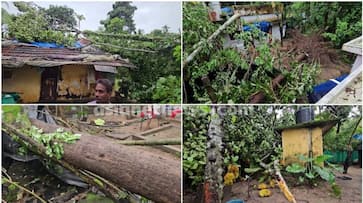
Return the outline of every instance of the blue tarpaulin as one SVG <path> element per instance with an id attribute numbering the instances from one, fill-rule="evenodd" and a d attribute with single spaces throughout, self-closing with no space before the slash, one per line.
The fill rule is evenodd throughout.
<path id="1" fill-rule="evenodd" d="M 270 28 L 273 25 L 269 22 L 265 21 L 260 21 L 262 22 L 257 22 L 253 24 L 254 26 L 264 32 L 268 32 Z M 251 31 L 252 29 L 250 25 L 244 25 L 243 27 L 243 31 Z"/>
<path id="2" fill-rule="evenodd" d="M 353 138 L 357 140 L 362 141 L 362 134 L 357 134 L 353 135 Z"/>
<path id="3" fill-rule="evenodd" d="M 228 7 L 224 7 L 222 8 L 221 9 L 222 13 L 226 13 L 228 15 L 233 15 L 233 11 L 232 8 Z"/>
<path id="4" fill-rule="evenodd" d="M 49 42 L 31 42 L 30 44 L 34 45 L 38 47 L 45 48 L 64 48 L 64 45 L 60 45 L 55 43 Z M 83 47 L 81 43 L 78 41 L 76 41 L 73 45 L 72 47 L 78 48 L 82 48 Z"/>
<path id="5" fill-rule="evenodd" d="M 308 94 L 309 102 L 311 103 L 315 103 L 318 101 L 332 89 L 336 86 L 337 86 L 339 82 L 343 81 L 348 75 L 346 74 L 336 78 L 335 80 L 329 80 L 325 82 L 318 85 L 314 86 L 312 92 Z"/>
<path id="6" fill-rule="evenodd" d="M 59 45 L 55 43 L 47 42 L 31 42 L 30 44 L 34 45 L 38 47 L 45 48 L 64 48 L 64 46 L 63 45 Z"/>

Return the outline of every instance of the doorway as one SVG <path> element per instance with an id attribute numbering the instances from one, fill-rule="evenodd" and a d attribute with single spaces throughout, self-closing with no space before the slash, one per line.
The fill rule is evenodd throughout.
<path id="1" fill-rule="evenodd" d="M 41 92 L 40 101 L 44 102 L 44 101 L 48 102 L 52 102 L 56 100 L 57 96 L 57 85 L 59 69 L 58 67 L 53 67 L 55 68 L 47 68 L 42 72 L 41 79 Z"/>

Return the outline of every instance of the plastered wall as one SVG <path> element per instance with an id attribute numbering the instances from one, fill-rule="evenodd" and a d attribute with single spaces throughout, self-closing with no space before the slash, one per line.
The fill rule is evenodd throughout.
<path id="1" fill-rule="evenodd" d="M 21 93 L 19 94 L 23 102 L 28 103 L 33 102 L 37 102 L 39 101 L 40 93 L 41 74 L 41 70 L 40 68 L 32 67 L 24 67 L 17 69 L 13 69 L 11 78 L 7 79 L 3 78 L 2 87 L 2 91 L 5 92 L 17 92 Z"/>

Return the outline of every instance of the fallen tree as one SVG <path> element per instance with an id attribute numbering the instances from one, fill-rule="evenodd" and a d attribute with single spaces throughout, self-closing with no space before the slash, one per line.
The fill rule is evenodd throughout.
<path id="1" fill-rule="evenodd" d="M 105 137 L 97 136 L 93 136 L 83 132 L 81 138 L 76 142 L 72 144 L 64 144 L 64 154 L 60 161 L 70 165 L 74 168 L 94 174 L 106 180 L 112 181 L 115 185 L 123 188 L 133 193 L 136 193 L 156 202 L 181 202 L 181 186 L 180 161 L 176 158 L 163 157 L 145 150 L 145 148 L 136 146 L 127 146 L 118 144 L 113 140 Z M 31 120 L 33 126 L 43 129 L 44 133 L 54 132 L 62 126 L 49 124 L 36 120 Z M 25 138 L 18 129 L 11 125 L 3 123 L 3 129 L 13 134 L 18 135 L 19 138 Z M 33 147 L 42 148 L 38 146 L 28 138 L 24 141 Z M 37 151 L 44 157 L 44 149 L 41 149 Z M 65 129 L 67 132 L 71 129 Z"/>

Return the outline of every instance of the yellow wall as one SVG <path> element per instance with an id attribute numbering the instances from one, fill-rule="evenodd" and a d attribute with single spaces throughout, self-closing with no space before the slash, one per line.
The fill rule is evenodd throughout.
<path id="1" fill-rule="evenodd" d="M 63 96 L 67 94 L 67 87 L 68 89 L 68 93 L 74 96 L 89 96 L 91 92 L 91 90 L 88 86 L 88 73 L 89 69 L 91 72 L 91 67 L 84 65 L 66 65 L 61 68 L 61 72 L 62 80 L 58 80 L 58 96 Z"/>
<path id="2" fill-rule="evenodd" d="M 308 128 L 303 128 L 299 129 L 287 129 L 282 131 L 282 142 L 283 152 L 282 165 L 288 165 L 295 162 L 300 162 L 296 155 L 300 154 L 308 156 L 309 152 L 309 145 L 310 141 L 309 130 Z M 311 130 L 312 146 L 313 157 L 320 156 L 318 155 L 323 155 L 323 148 L 322 129 L 317 127 Z"/>
<path id="3" fill-rule="evenodd" d="M 11 79 L 3 79 L 2 86 L 2 91 L 5 92 L 18 92 L 23 94 L 19 94 L 24 103 L 28 103 L 33 102 L 37 102 L 39 101 L 40 93 L 41 73 L 39 68 L 31 67 L 24 67 L 17 69 L 13 69 Z"/>

